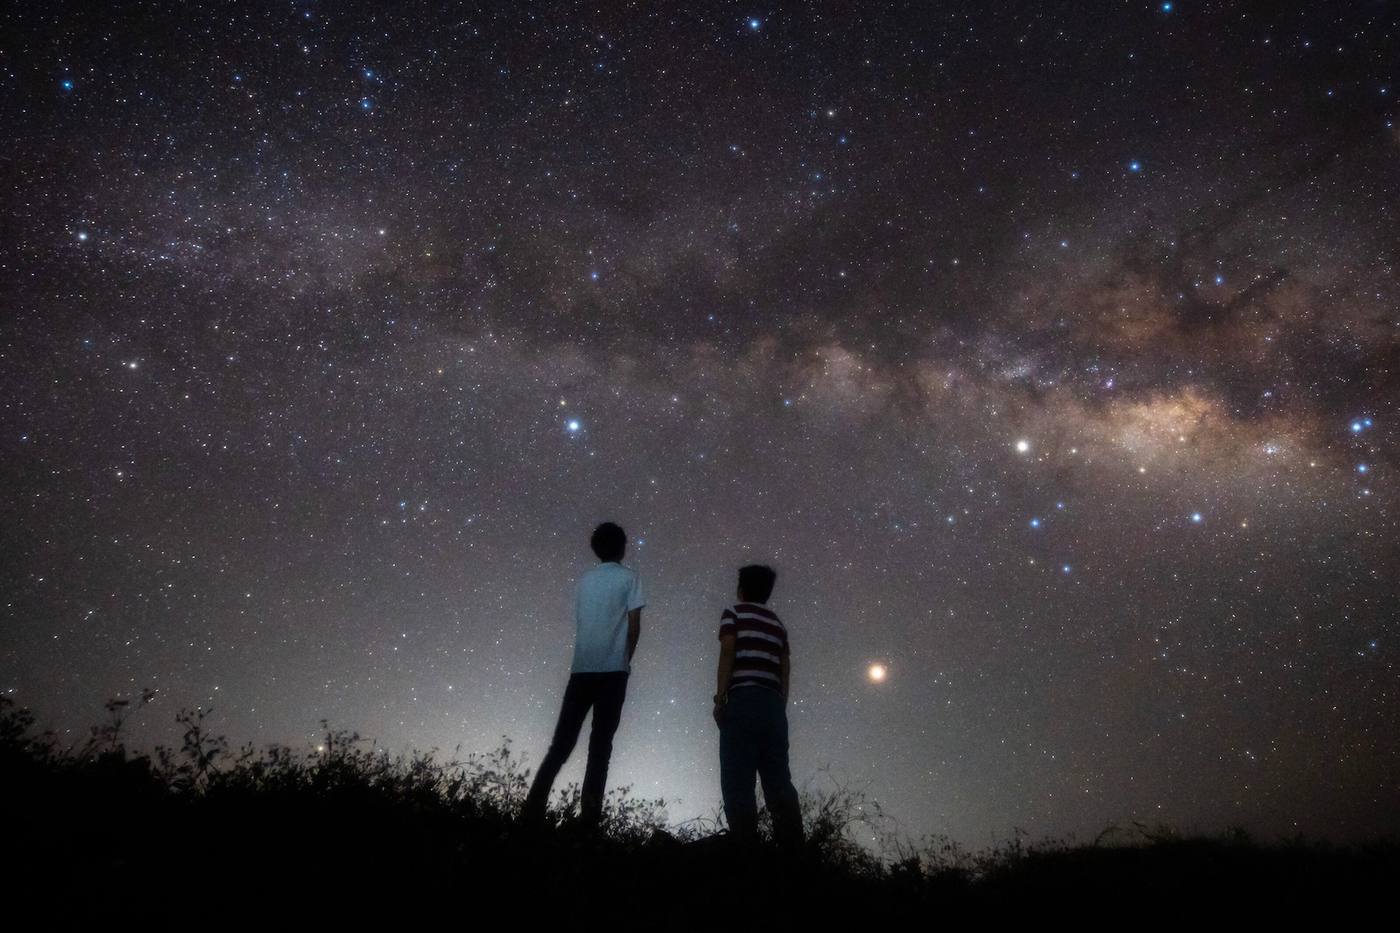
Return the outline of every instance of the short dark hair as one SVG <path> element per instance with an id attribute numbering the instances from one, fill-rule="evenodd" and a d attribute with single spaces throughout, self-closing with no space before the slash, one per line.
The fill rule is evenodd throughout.
<path id="1" fill-rule="evenodd" d="M 600 561 L 620 561 L 625 554 L 627 541 L 626 534 L 623 528 L 612 522 L 603 522 L 593 531 L 590 541 L 591 548 Z"/>
<path id="2" fill-rule="evenodd" d="M 776 573 L 770 566 L 754 564 L 742 567 L 739 571 L 738 586 L 745 599 L 754 602 L 763 603 L 767 601 L 771 595 L 776 579 Z"/>

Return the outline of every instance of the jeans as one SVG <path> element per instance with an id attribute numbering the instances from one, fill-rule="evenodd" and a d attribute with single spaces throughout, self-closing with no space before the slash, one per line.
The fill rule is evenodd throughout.
<path id="1" fill-rule="evenodd" d="M 553 739 L 537 773 L 526 801 L 522 815 L 526 820 L 540 820 L 543 816 L 554 781 L 576 745 L 585 718 L 591 708 L 593 714 L 586 769 L 581 795 L 581 816 L 584 824 L 596 824 L 600 817 L 613 738 L 618 727 L 625 697 L 628 671 L 572 673 L 568 682 Z"/>
<path id="2" fill-rule="evenodd" d="M 746 686 L 729 691 L 720 731 L 721 787 L 726 817 L 731 833 L 738 841 L 752 841 L 756 835 L 757 813 L 755 773 L 761 783 L 765 801 L 773 821 L 774 837 L 780 847 L 791 849 L 802 843 L 803 831 L 798 796 L 791 780 L 789 765 L 788 727 L 784 699 L 777 691 L 760 686 Z"/>

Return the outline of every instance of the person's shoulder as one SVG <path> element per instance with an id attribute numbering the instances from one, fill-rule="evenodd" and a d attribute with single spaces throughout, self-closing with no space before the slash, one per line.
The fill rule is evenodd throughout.
<path id="1" fill-rule="evenodd" d="M 578 586 L 583 587 L 590 587 L 605 586 L 615 579 L 611 569 L 617 565 L 603 563 L 599 563 L 585 570 L 578 578 Z"/>
<path id="2" fill-rule="evenodd" d="M 616 562 L 600 563 L 591 573 L 595 573 L 600 585 L 611 587 L 630 587 L 640 579 L 637 572 L 631 568 Z"/>
<path id="3" fill-rule="evenodd" d="M 638 572 L 631 567 L 618 563 L 600 565 L 609 569 L 609 574 L 615 578 L 629 582 L 638 578 Z"/>

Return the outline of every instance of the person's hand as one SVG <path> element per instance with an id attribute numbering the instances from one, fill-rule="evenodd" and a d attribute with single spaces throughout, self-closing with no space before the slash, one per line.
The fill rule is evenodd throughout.
<path id="1" fill-rule="evenodd" d="M 713 710 L 713 717 L 717 727 L 722 728 L 725 714 L 725 704 L 720 702 L 715 702 Z"/>

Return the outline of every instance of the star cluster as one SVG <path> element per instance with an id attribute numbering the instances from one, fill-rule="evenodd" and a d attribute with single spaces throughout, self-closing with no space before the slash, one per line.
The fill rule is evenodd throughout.
<path id="1" fill-rule="evenodd" d="M 159 691 L 132 724 L 137 741 L 170 742 L 175 709 L 203 704 L 231 739 L 314 745 L 323 719 L 397 747 L 481 750 L 508 736 L 532 764 L 547 743 L 570 656 L 569 593 L 596 521 L 622 522 L 650 599 L 611 776 L 687 819 L 718 807 L 716 736 L 709 720 L 717 619 L 741 563 L 762 559 L 780 571 L 773 603 L 793 631 L 793 767 L 799 785 L 865 787 L 909 830 L 981 844 L 1012 832 L 1089 835 L 1127 820 L 1362 837 L 1400 819 L 1395 587 L 1400 413 L 1400 135 L 1393 123 L 1400 17 L 1391 5 L 1182 3 L 856 5 L 840 12 L 732 5 L 294 4 L 15 7 L 2 14 L 4 111 L 0 444 L 5 481 L 1 689 L 76 739 L 111 695 Z"/>

